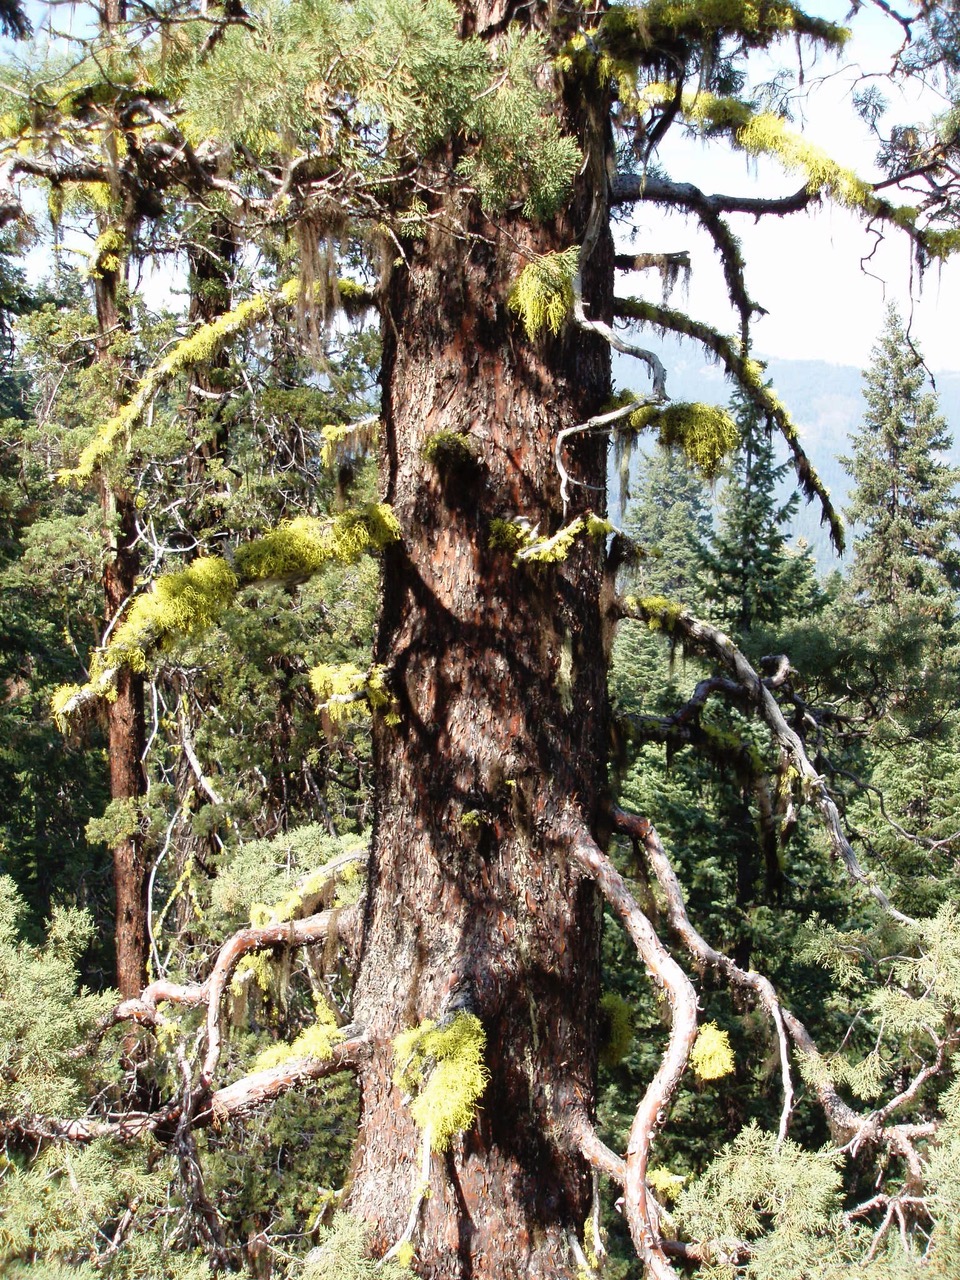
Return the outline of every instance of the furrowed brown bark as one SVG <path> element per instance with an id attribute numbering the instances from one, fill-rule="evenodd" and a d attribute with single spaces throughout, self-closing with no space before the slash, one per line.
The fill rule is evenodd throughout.
<path id="1" fill-rule="evenodd" d="M 142 834 L 135 832 L 119 840 L 112 849 L 116 911 L 115 939 L 117 986 L 123 998 L 138 996 L 147 981 L 148 940 L 147 933 L 147 893 L 149 869 Z M 115 700 L 105 702 L 109 760 L 110 801 L 137 801 L 145 794 L 146 780 L 142 760 L 146 743 L 143 676 L 125 667 L 117 675 Z M 140 565 L 136 542 L 136 511 L 132 493 L 106 475 L 100 478 L 100 496 L 107 547 L 104 572 L 104 629 L 109 629 L 136 588 Z M 98 331 L 97 354 L 106 367 L 115 369 L 119 382 L 123 379 L 112 344 L 122 320 L 116 299 L 120 272 L 101 266 L 94 277 Z"/>
<path id="2" fill-rule="evenodd" d="M 489 1081 L 476 1122 L 443 1157 L 435 1154 L 414 1240 L 417 1275 L 444 1280 L 574 1276 L 578 1270 L 570 1237 L 581 1238 L 590 1205 L 590 1174 L 562 1131 L 562 1110 L 571 1102 L 593 1112 L 600 912 L 595 888 L 569 857 L 561 829 L 564 805 L 573 796 L 589 822 L 599 815 L 606 729 L 606 667 L 601 615 L 604 539 L 581 536 L 561 562 L 516 564 L 497 523 L 520 515 L 547 536 L 565 524 L 554 450 L 557 433 L 594 415 L 610 396 L 609 348 L 570 326 L 561 337 L 530 341 L 506 306 L 511 285 L 532 256 L 580 242 L 589 212 L 584 196 L 563 219 L 539 226 L 514 214 L 491 222 L 474 213 L 471 238 L 435 228 L 391 274 L 385 302 L 381 487 L 400 523 L 403 538 L 385 553 L 385 591 L 375 657 L 386 669 L 396 714 L 376 719 L 377 816 L 354 1015 L 367 1030 L 373 1054 L 360 1073 L 362 1124 L 349 1207 L 373 1224 L 380 1252 L 401 1238 L 420 1168 L 420 1137 L 394 1084 L 392 1040 L 403 1029 L 465 1009 L 478 1014 L 486 1031 Z M 604 506 L 606 442 L 582 435 L 568 449 L 567 466 L 576 484 L 566 519 Z M 585 272 L 585 295 L 596 317 L 609 319 L 614 253 L 605 234 Z M 469 450 L 436 448 L 443 431 L 466 437 Z"/>

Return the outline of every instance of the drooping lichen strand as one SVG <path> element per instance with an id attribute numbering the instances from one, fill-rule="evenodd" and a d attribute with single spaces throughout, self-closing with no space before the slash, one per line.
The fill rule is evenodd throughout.
<path id="1" fill-rule="evenodd" d="M 93 438 L 81 453 L 76 467 L 62 471 L 59 477 L 62 483 L 87 480 L 104 464 L 122 439 L 126 438 L 138 424 L 161 389 L 179 374 L 209 361 L 227 341 L 249 328 L 267 314 L 272 307 L 292 304 L 299 294 L 299 281 L 292 279 L 275 292 L 262 293 L 241 303 L 237 308 L 200 327 L 173 347 L 140 381 L 131 399 L 115 415 L 99 426 Z"/>
<path id="2" fill-rule="evenodd" d="M 249 582 L 302 576 L 314 573 L 330 560 L 352 563 L 368 552 L 379 550 L 400 536 L 399 524 L 388 504 L 369 504 L 328 519 L 297 517 L 237 551 L 235 560 L 240 577 Z"/>
<path id="3" fill-rule="evenodd" d="M 438 1153 L 446 1151 L 455 1136 L 464 1131 L 473 1123 L 478 1103 L 489 1079 L 489 1073 L 484 1063 L 485 1034 L 478 1017 L 462 1011 L 446 1024 L 437 1025 L 430 1019 L 396 1037 L 394 1044 L 395 1071 L 392 1079 L 398 1089 L 413 1096 L 411 1111 L 419 1130 L 430 1133 L 431 1150 Z"/>
<path id="4" fill-rule="evenodd" d="M 666 448 L 679 447 L 693 467 L 709 481 L 715 478 L 723 462 L 736 447 L 739 436 L 736 423 L 722 407 L 698 402 L 676 402 L 663 406 L 644 406 L 628 417 L 628 425 L 632 430 L 657 429 L 660 443 Z"/>
<path id="5" fill-rule="evenodd" d="M 732 1073 L 735 1067 L 735 1061 L 727 1032 L 719 1028 L 715 1022 L 709 1022 L 700 1027 L 695 1043 L 690 1054 L 690 1065 L 699 1079 L 704 1081 L 718 1079 Z"/>
<path id="6" fill-rule="evenodd" d="M 121 625 L 115 631 L 109 646 L 95 654 L 91 664 L 91 683 L 107 671 L 126 666 L 136 671 L 144 671 L 149 651 L 162 646 L 173 637 L 196 634 L 216 622 L 234 598 L 238 584 L 237 577 L 226 561 L 218 557 L 200 557 L 184 570 L 158 577 L 152 588 L 134 601 Z"/>
<path id="7" fill-rule="evenodd" d="M 601 997 L 600 1004 L 602 1036 L 600 1054 L 600 1062 L 607 1067 L 617 1066 L 626 1056 L 634 1042 L 634 1024 L 635 1012 L 633 1006 L 626 1000 L 615 992 L 606 992 Z"/>
<path id="8" fill-rule="evenodd" d="M 534 340 L 547 330 L 556 336 L 561 330 L 574 306 L 573 281 L 578 265 L 580 247 L 574 246 L 566 250 L 537 257 L 523 269 L 508 298 L 508 308 L 521 319 L 529 339 Z"/>
<path id="9" fill-rule="evenodd" d="M 829 525 L 832 542 L 841 554 L 846 543 L 842 519 L 833 506 L 829 492 L 809 460 L 800 442 L 797 429 L 784 405 L 763 380 L 763 366 L 743 354 L 741 344 L 735 340 L 677 310 L 635 298 L 616 298 L 615 312 L 618 316 L 651 325 L 662 333 L 670 331 L 697 340 L 722 364 L 727 375 L 738 384 L 754 406 L 764 414 L 769 425 L 777 429 L 790 447 L 794 468 L 804 495 L 809 500 L 818 499 L 823 519 Z"/>
<path id="10" fill-rule="evenodd" d="M 357 861 L 344 863 L 342 855 L 337 855 L 291 888 L 282 898 L 270 905 L 264 902 L 253 902 L 248 912 L 252 927 L 262 927 L 302 917 L 314 908 L 320 895 L 336 881 L 347 883 L 357 878 Z"/>
<path id="11" fill-rule="evenodd" d="M 254 1070 L 263 1070 L 275 1067 L 296 1059 L 311 1058 L 321 1061 L 327 1060 L 331 1055 L 333 1047 L 343 1036 L 332 1008 L 321 996 L 315 996 L 315 1003 L 317 1018 L 315 1023 L 303 1031 L 291 1042 L 278 1043 L 260 1053 L 255 1062 Z"/>

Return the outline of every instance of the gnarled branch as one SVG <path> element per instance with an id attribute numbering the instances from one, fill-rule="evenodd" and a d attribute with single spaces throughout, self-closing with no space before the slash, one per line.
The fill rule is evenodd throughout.
<path id="1" fill-rule="evenodd" d="M 646 1177 L 653 1137 L 665 1120 L 673 1095 L 687 1065 L 697 1032 L 697 995 L 689 978 L 662 944 L 653 927 L 636 902 L 616 868 L 592 838 L 582 818 L 568 809 L 565 833 L 572 859 L 595 882 L 625 927 L 654 983 L 665 991 L 670 1008 L 672 1023 L 668 1044 L 657 1071 L 640 1102 L 630 1130 L 626 1159 L 624 1185 L 625 1211 L 634 1245 L 655 1280 L 679 1280 L 664 1251 L 656 1216 L 647 1191 Z"/>
<path id="2" fill-rule="evenodd" d="M 723 632 L 695 617 L 684 609 L 663 609 L 664 602 L 653 599 L 621 602 L 621 615 L 665 627 L 691 647 L 719 661 L 748 693 L 753 706 L 767 725 L 780 748 L 785 752 L 800 777 L 805 793 L 819 812 L 834 854 L 841 860 L 852 880 L 864 887 L 887 913 L 902 924 L 914 925 L 912 918 L 894 908 L 884 892 L 868 878 L 843 830 L 839 813 L 822 777 L 812 766 L 800 737 L 788 724 L 776 699 L 744 655 Z"/>

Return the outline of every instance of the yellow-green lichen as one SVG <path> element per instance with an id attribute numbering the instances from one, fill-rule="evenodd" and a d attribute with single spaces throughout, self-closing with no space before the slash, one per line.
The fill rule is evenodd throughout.
<path id="1" fill-rule="evenodd" d="M 75 684 L 69 684 L 58 687 L 51 697 L 51 711 L 54 722 L 61 732 L 65 732 L 69 724 L 70 712 L 78 697 L 82 695 L 85 687 Z"/>
<path id="2" fill-rule="evenodd" d="M 121 227 L 111 226 L 101 233 L 96 239 L 88 273 L 92 279 L 99 279 L 108 274 L 117 274 L 120 270 L 124 256 L 128 250 L 128 239 Z"/>
<path id="3" fill-rule="evenodd" d="M 148 652 L 175 637 L 198 633 L 217 621 L 234 597 L 237 587 L 237 577 L 226 561 L 219 557 L 200 557 L 184 570 L 163 575 L 154 582 L 152 589 L 136 598 L 107 648 L 96 653 L 91 663 L 91 685 L 107 672 L 125 666 L 137 671 L 146 670 Z"/>
<path id="4" fill-rule="evenodd" d="M 646 1180 L 657 1196 L 660 1201 L 669 1203 L 676 1200 L 686 1181 L 686 1176 L 675 1174 L 662 1167 L 654 1167 L 647 1170 Z"/>
<path id="5" fill-rule="evenodd" d="M 521 319 L 528 337 L 533 340 L 546 331 L 555 335 L 559 333 L 574 308 L 573 281 L 579 262 L 579 247 L 574 246 L 566 250 L 537 257 L 523 269 L 508 298 L 508 308 Z"/>
<path id="6" fill-rule="evenodd" d="M 342 1036 L 336 1017 L 332 1009 L 321 996 L 315 999 L 317 1021 L 298 1035 L 292 1042 L 276 1044 L 263 1051 L 256 1060 L 254 1070 L 266 1070 L 296 1059 L 312 1058 L 322 1062 L 330 1058 L 333 1047 Z"/>
<path id="7" fill-rule="evenodd" d="M 595 43 L 611 66 L 619 71 L 628 67 L 636 74 L 636 67 L 664 46 L 682 40 L 700 46 L 728 36 L 749 47 L 766 47 L 776 39 L 801 36 L 832 48 L 841 48 L 850 37 L 849 29 L 808 14 L 783 0 L 759 4 L 754 0 L 648 0 L 643 5 L 614 5 L 605 13 L 595 36 Z"/>
<path id="8" fill-rule="evenodd" d="M 394 702 L 386 686 L 385 669 L 377 664 L 363 671 L 352 663 L 337 664 L 318 664 L 309 673 L 310 685 L 322 709 L 333 723 L 368 715 L 373 710 L 387 710 L 388 723 L 392 721 L 389 709 Z"/>
<path id="9" fill-rule="evenodd" d="M 707 479 L 715 478 L 723 462 L 735 448 L 739 437 L 736 423 L 726 411 L 718 406 L 697 402 L 677 402 L 662 406 L 643 406 L 629 416 L 628 425 L 632 430 L 654 429 L 658 431 L 660 443 L 666 448 L 679 447 L 693 467 Z"/>
<path id="10" fill-rule="evenodd" d="M 238 572 L 247 581 L 309 576 L 332 559 L 351 564 L 368 552 L 379 550 L 400 537 L 399 524 L 388 504 L 369 504 L 328 519 L 301 516 L 286 522 L 262 537 L 236 550 L 235 561 Z"/>
<path id="11" fill-rule="evenodd" d="M 476 459 L 476 444 L 467 434 L 454 431 L 440 430 L 429 436 L 422 448 L 422 457 L 439 470 L 447 470 L 468 465 Z"/>
<path id="12" fill-rule="evenodd" d="M 482 1025 L 476 1015 L 460 1012 L 445 1024 L 437 1025 L 430 1019 L 396 1037 L 394 1044 L 395 1069 L 393 1080 L 396 1087 L 412 1097 L 411 1111 L 419 1130 L 430 1135 L 431 1150 L 438 1153 L 446 1151 L 456 1135 L 466 1130 L 473 1123 L 478 1103 L 490 1076 L 484 1063 L 485 1035 Z"/>
<path id="13" fill-rule="evenodd" d="M 374 444 L 379 420 L 372 416 L 350 424 L 324 424 L 321 433 L 323 444 L 321 450 L 321 460 L 324 466 L 328 468 L 345 456 L 369 453 Z"/>
<path id="14" fill-rule="evenodd" d="M 701 1027 L 690 1055 L 690 1065 L 698 1078 L 705 1081 L 721 1078 L 732 1073 L 735 1067 L 735 1061 L 727 1032 L 719 1028 L 715 1022 L 708 1022 Z"/>
<path id="15" fill-rule="evenodd" d="M 737 98 L 718 96 L 704 91 L 683 94 L 682 109 L 685 117 L 707 134 L 725 133 L 734 145 L 751 156 L 768 156 L 778 161 L 786 172 L 802 172 L 807 190 L 812 194 L 828 195 L 839 204 L 870 214 L 889 214 L 893 209 L 874 194 L 871 185 L 834 160 L 824 151 L 794 131 L 784 117 L 772 112 L 757 112 L 752 105 Z M 675 91 L 671 85 L 659 83 L 645 87 L 640 97 L 651 106 L 662 105 L 672 100 Z"/>
<path id="16" fill-rule="evenodd" d="M 462 827 L 466 830 L 476 831 L 491 824 L 491 819 L 488 814 L 476 809 L 463 811 L 460 821 Z"/>
<path id="17" fill-rule="evenodd" d="M 628 601 L 647 622 L 648 628 L 652 631 L 663 631 L 671 635 L 684 612 L 684 606 L 661 596 L 648 596 L 636 600 Z"/>
<path id="18" fill-rule="evenodd" d="M 202 326 L 176 344 L 140 381 L 130 401 L 112 417 L 98 427 L 93 439 L 81 453 L 76 467 L 60 472 L 60 482 L 81 481 L 88 478 L 103 465 L 121 439 L 127 436 L 139 422 L 163 386 L 179 374 L 209 361 L 228 340 L 249 328 L 277 305 L 290 305 L 297 299 L 300 283 L 290 280 L 276 292 L 263 293 L 245 301 L 233 310 Z"/>
<path id="19" fill-rule="evenodd" d="M 490 523 L 489 544 L 492 549 L 500 549 L 515 552 L 525 545 L 526 529 L 515 521 L 498 518 L 494 518 Z"/>

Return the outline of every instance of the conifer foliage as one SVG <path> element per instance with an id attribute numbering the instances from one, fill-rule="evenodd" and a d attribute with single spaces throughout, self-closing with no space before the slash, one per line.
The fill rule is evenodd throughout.
<path id="1" fill-rule="evenodd" d="M 822 725 L 786 655 L 751 657 L 698 609 L 699 476 L 714 481 L 738 445 L 736 423 L 723 406 L 668 401 L 668 369 L 641 341 L 647 327 L 700 343 L 738 388 L 742 442 L 712 569 L 717 616 L 745 632 L 781 621 L 802 599 L 781 539 L 768 432 L 782 435 L 799 483 L 842 543 L 842 525 L 783 405 L 749 352 L 755 303 L 730 215 L 786 216 L 829 198 L 910 239 L 923 263 L 956 247 L 950 210 L 895 200 L 898 179 L 869 184 L 804 139 L 752 81 L 751 56 L 803 44 L 828 54 L 848 33 L 785 0 L 579 4 L 474 0 L 269 0 L 252 5 L 112 0 L 7 65 L 0 80 L 0 215 L 62 255 L 85 252 L 87 269 L 20 327 L 23 391 L 2 476 L 21 523 L 3 560 L 8 591 L 34 567 L 71 585 L 62 617 L 43 599 L 44 638 L 66 676 L 44 718 L 88 764 L 109 768 L 110 802 L 86 832 L 111 847 L 119 995 L 82 989 L 78 969 L 105 891 L 80 873 L 53 887 L 50 926 L 23 930 L 12 884 L 0 917 L 0 1270 L 50 1276 L 416 1276 L 437 1280 L 614 1275 L 795 1280 L 849 1266 L 874 1280 L 948 1271 L 958 1247 L 946 1207 L 956 1202 L 957 905 L 913 886 L 846 829 L 819 760 Z M 671 305 L 617 292 L 625 274 L 656 267 L 668 287 L 685 255 L 619 255 L 611 226 L 623 210 L 648 203 L 705 228 L 722 262 L 734 337 Z M 639 551 L 605 517 L 608 438 L 625 452 L 645 433 L 684 459 L 650 475 L 680 500 L 650 523 L 635 593 L 617 575 Z M 932 550 L 954 508 L 948 473 L 921 469 L 941 438 L 910 367 L 887 379 L 925 445 L 907 467 L 938 500 L 912 521 L 919 601 L 937 572 L 937 619 L 946 618 L 953 560 Z M 778 164 L 798 189 L 786 196 L 710 195 L 662 170 L 661 143 L 672 129 Z M 677 678 L 638 663 L 609 704 L 611 632 L 624 621 L 668 643 Z M 51 675 L 30 662 L 3 666 L 5 703 L 39 705 Z M 643 393 L 613 395 L 610 349 L 636 357 L 650 381 Z M 633 768 L 622 795 L 645 813 L 611 804 L 610 739 Z M 724 824 L 732 794 L 742 829 L 756 821 L 762 860 Z M 632 975 L 602 997 L 602 953 Z M 678 772 L 640 766 L 665 747 Z"/>

